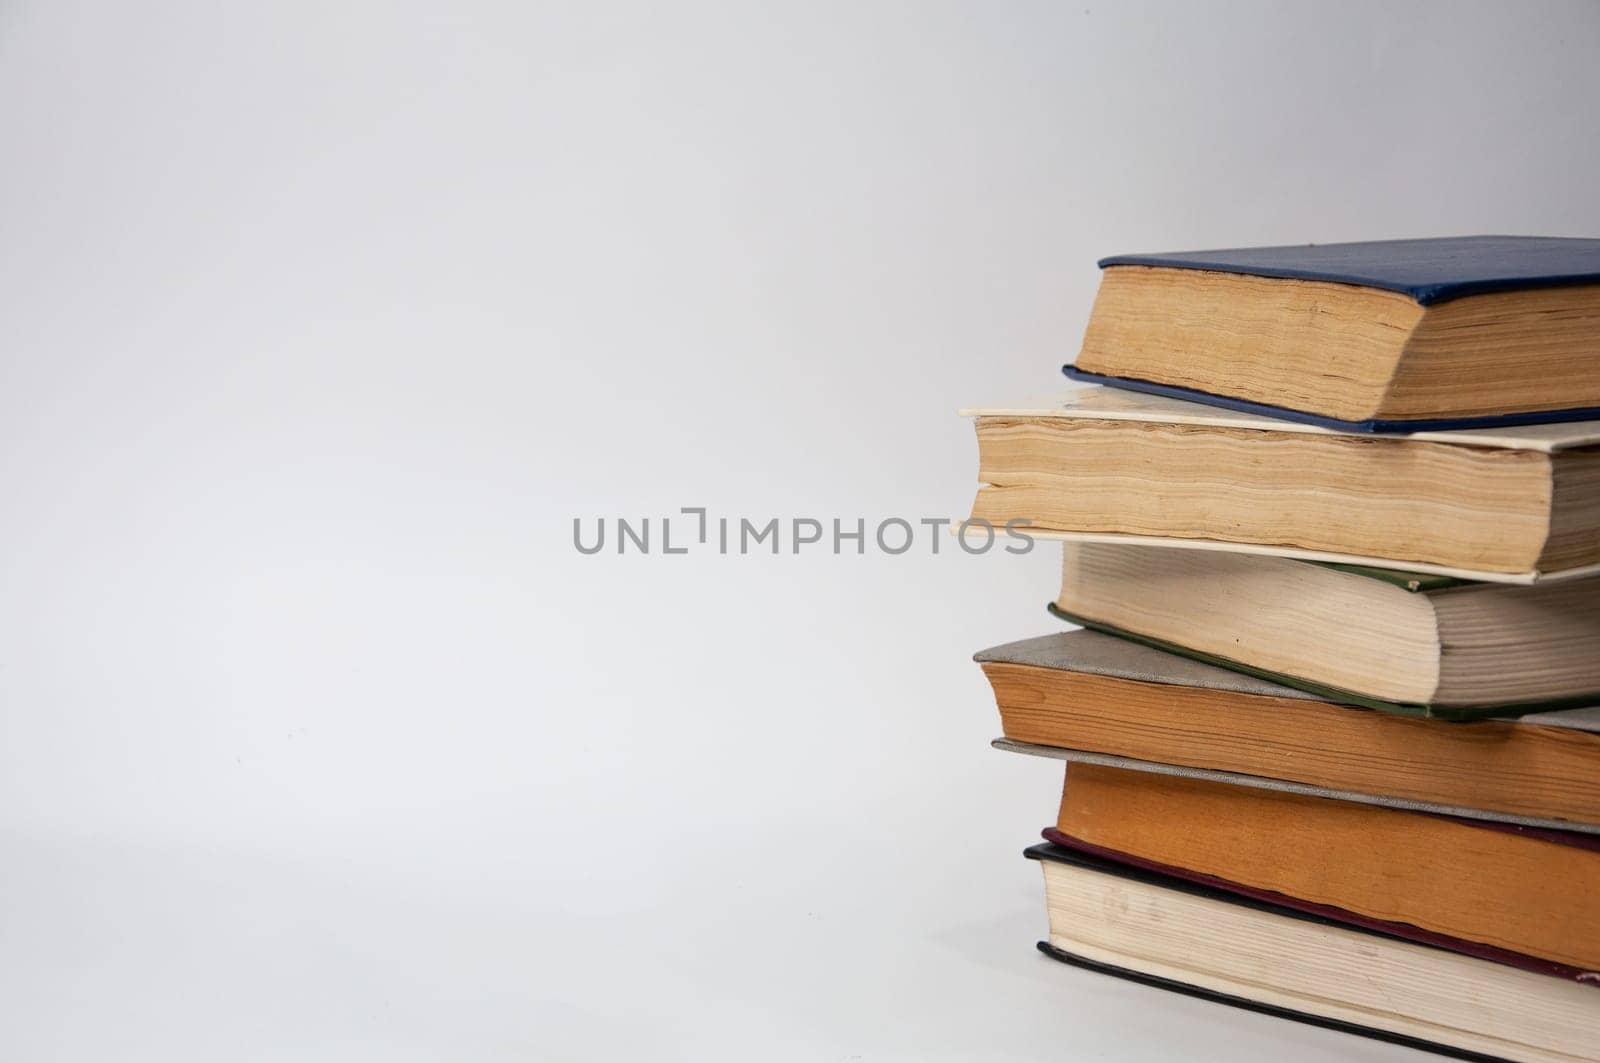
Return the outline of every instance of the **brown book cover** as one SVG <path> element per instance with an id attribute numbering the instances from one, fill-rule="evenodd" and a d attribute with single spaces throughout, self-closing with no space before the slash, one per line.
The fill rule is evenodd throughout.
<path id="1" fill-rule="evenodd" d="M 1011 741 L 1285 781 L 1340 791 L 1590 827 L 1600 825 L 1600 736 L 1592 710 L 1570 710 L 1506 720 L 1451 723 L 1403 717 L 1335 704 L 1304 692 L 1095 632 L 1077 630 L 1014 643 L 976 655 L 995 691 L 1005 737 Z"/>
<path id="2" fill-rule="evenodd" d="M 1068 767 L 1056 828 L 1044 832 L 1049 841 L 1287 906 L 1543 973 L 1600 983 L 1600 844 L 1598 836 L 1486 823 L 1087 764 Z"/>

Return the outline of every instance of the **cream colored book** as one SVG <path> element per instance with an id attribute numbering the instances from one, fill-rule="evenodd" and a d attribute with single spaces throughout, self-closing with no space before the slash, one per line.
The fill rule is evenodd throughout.
<path id="1" fill-rule="evenodd" d="M 1034 536 L 1248 552 L 1396 568 L 1489 581 L 1526 583 L 1600 573 L 1600 422 L 1428 432 L 1391 437 L 1346 432 L 1132 392 L 1086 385 L 1043 403 L 968 409 L 978 430 L 980 483 L 971 517 L 995 525 L 1024 524 Z"/>
<path id="2" fill-rule="evenodd" d="M 1247 671 L 1341 701 L 1393 711 L 1453 718 L 1499 715 L 1600 703 L 1600 577 L 1523 586 L 1469 581 L 1395 570 L 1331 565 L 1271 556 L 1092 542 L 1064 542 L 1062 582 L 1053 610 L 1064 619 L 1227 667 Z"/>
<path id="3" fill-rule="evenodd" d="M 1026 855 L 1042 863 L 1050 933 L 1040 950 L 1063 962 L 1174 991 L 1419 1048 L 1492 1058 L 1550 1063 L 1600 1059 L 1600 987 L 1509 966 L 1299 912 L 1051 846 L 1035 846 Z"/>

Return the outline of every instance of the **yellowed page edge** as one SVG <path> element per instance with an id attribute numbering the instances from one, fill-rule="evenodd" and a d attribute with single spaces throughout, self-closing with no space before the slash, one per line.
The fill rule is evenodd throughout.
<path id="1" fill-rule="evenodd" d="M 1559 424 L 1447 431 L 1426 431 L 1394 436 L 1353 433 L 1097 385 L 1077 385 L 1056 394 L 1018 404 L 968 407 L 957 412 L 964 417 L 995 416 L 1139 421 L 1306 434 L 1382 438 L 1551 453 L 1578 447 L 1600 445 L 1600 421 L 1571 422 Z"/>

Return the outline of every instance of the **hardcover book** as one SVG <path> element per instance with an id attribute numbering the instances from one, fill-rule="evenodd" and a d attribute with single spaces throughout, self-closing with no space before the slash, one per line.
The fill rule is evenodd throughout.
<path id="1" fill-rule="evenodd" d="M 1055 828 L 1044 835 L 1052 842 L 1396 934 L 1539 972 L 1600 983 L 1600 836 L 1517 827 L 1088 764 L 1068 764 Z"/>
<path id="2" fill-rule="evenodd" d="M 1588 578 L 1525 586 L 1470 581 L 1388 569 L 1301 561 L 1271 556 L 1093 542 L 1065 542 L 1060 593 L 1050 610 L 1062 619 L 1303 689 L 1338 701 L 1406 713 L 1447 717 L 1502 715 L 1600 703 L 1600 579 Z"/>
<path id="3" fill-rule="evenodd" d="M 1101 387 L 1079 387 L 1046 404 L 966 410 L 976 420 L 980 483 L 971 516 L 997 527 L 1020 522 L 1032 535 L 1251 551 L 1505 582 L 1575 577 L 1600 572 L 1600 422 L 1422 433 L 1404 437 L 1363 436 Z"/>
<path id="4" fill-rule="evenodd" d="M 1478 236 L 1117 256 L 1101 260 L 1102 281 L 1077 362 L 1065 368 L 1068 376 L 1362 431 L 1407 431 L 1420 428 L 1595 419 L 1600 411 L 1600 240 L 1505 236 Z"/>
<path id="5" fill-rule="evenodd" d="M 1559 979 L 1114 862 L 1053 845 L 1037 845 L 1023 855 L 1040 863 L 1044 876 L 1049 932 L 1039 951 L 1065 963 L 1176 992 L 1465 1059 L 1563 1061 L 1600 1059 L 1600 990 L 1590 984 Z"/>
<path id="6" fill-rule="evenodd" d="M 1557 832 L 1563 835 L 1580 834 L 1600 836 L 1600 825 L 1570 820 L 1556 820 L 1538 816 L 1474 808 L 1395 794 L 1364 792 L 1217 769 L 1150 761 L 1114 754 L 1030 743 L 1002 737 L 990 741 L 994 749 L 1074 764 L 1090 764 L 1127 771 L 1214 782 L 1249 789 L 1257 789 L 1430 814 L 1487 823 L 1497 823 Z M 1551 726 L 1579 728 L 1573 717 L 1586 718 L 1583 722 L 1591 731 L 1600 732 L 1600 710 L 1571 710 L 1560 713 L 1523 717 L 1519 722 L 1526 724 L 1552 720 Z"/>
<path id="7" fill-rule="evenodd" d="M 1513 720 L 1485 720 L 1454 724 L 1340 705 L 1308 693 L 1092 631 L 1072 631 L 999 646 L 975 655 L 994 690 L 1005 737 L 1011 741 L 1298 783 L 1314 787 L 1567 824 L 1600 826 L 1600 714 L 1580 708 Z"/>

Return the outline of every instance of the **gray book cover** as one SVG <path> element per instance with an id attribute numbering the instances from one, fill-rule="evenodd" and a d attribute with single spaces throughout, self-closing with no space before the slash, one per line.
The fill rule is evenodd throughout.
<path id="1" fill-rule="evenodd" d="M 1232 693 L 1282 699 L 1284 712 L 1293 712 L 1295 703 L 1309 707 L 1340 704 L 1310 693 L 1094 631 L 1082 630 L 1051 634 L 994 647 L 974 655 L 978 663 L 1002 663 L 1091 674 L 1144 683 L 1204 688 Z M 1600 827 L 1572 821 L 1496 812 L 1393 796 L 1357 792 L 1234 772 L 1154 762 L 1110 754 L 1020 742 L 1003 737 L 993 741 L 995 748 L 1031 755 L 1225 783 L 1415 811 L 1549 829 L 1600 834 Z M 1499 721 L 1516 726 L 1555 727 L 1600 734 L 1600 706 L 1523 715 Z M 1440 721 L 1440 727 L 1464 726 Z M 1372 711 L 1340 705 L 1349 711 Z"/>

